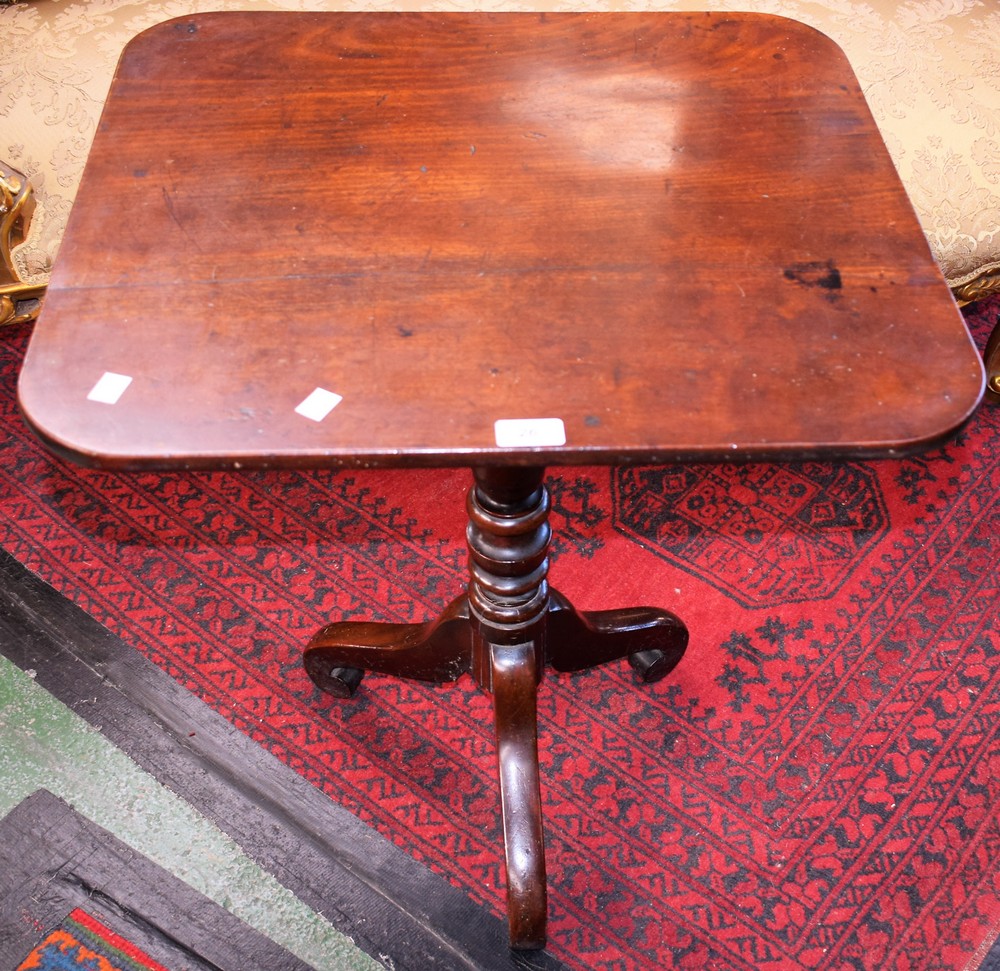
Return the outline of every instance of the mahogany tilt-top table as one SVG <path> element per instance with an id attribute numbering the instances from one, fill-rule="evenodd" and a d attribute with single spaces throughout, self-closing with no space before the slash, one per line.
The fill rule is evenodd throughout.
<path id="1" fill-rule="evenodd" d="M 852 72 L 839 50 L 821 34 L 788 20 L 754 15 L 662 14 L 224 14 L 197 15 L 161 25 L 135 38 L 120 61 L 19 386 L 27 421 L 54 451 L 86 463 L 118 469 L 468 465 L 475 473 L 468 499 L 470 582 L 439 619 L 422 624 L 333 623 L 316 634 L 304 656 L 312 680 L 334 695 L 351 696 L 366 670 L 439 681 L 470 672 L 494 698 L 512 947 L 535 948 L 545 944 L 546 894 L 536 735 L 536 689 L 545 667 L 573 671 L 627 657 L 646 683 L 664 676 L 681 658 L 689 635 L 677 616 L 652 606 L 581 614 L 547 585 L 548 501 L 543 476 L 546 465 L 893 456 L 942 441 L 966 421 L 984 390 L 982 365 L 932 258 Z"/>

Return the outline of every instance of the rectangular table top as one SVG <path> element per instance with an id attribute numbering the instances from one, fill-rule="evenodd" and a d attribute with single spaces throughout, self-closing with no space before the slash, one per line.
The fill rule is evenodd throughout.
<path id="1" fill-rule="evenodd" d="M 835 44 L 810 28 L 779 17 L 729 14 L 305 14 L 231 12 L 192 16 L 162 24 L 131 41 L 118 68 L 22 374 L 19 397 L 28 422 L 52 448 L 81 461 L 118 468 L 640 462 L 890 455 L 939 442 L 966 421 L 983 391 L 982 365 L 930 252 L 850 67 Z"/>

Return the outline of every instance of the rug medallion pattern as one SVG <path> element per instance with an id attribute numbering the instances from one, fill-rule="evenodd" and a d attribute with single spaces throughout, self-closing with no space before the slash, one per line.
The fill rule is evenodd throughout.
<path id="1" fill-rule="evenodd" d="M 889 522 L 876 475 L 859 463 L 798 463 L 785 465 L 758 464 L 728 467 L 689 465 L 615 469 L 612 478 L 616 528 L 651 551 L 712 584 L 744 606 L 788 603 L 832 597 L 885 533 Z"/>

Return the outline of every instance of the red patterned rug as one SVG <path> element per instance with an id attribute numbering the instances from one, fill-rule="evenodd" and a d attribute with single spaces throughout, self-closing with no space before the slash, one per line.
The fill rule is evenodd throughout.
<path id="1" fill-rule="evenodd" d="M 899 461 L 553 470 L 554 584 L 585 610 L 645 603 L 671 608 L 687 621 L 693 642 L 679 668 L 656 686 L 638 687 L 625 663 L 578 675 L 546 677 L 539 694 L 540 739 L 550 898 L 550 952 L 579 969 L 964 969 L 976 966 L 1000 929 L 1000 570 L 1000 408 L 987 408 L 948 447 Z M 467 678 L 439 687 L 368 676 L 354 701 L 342 705 L 318 694 L 300 667 L 300 650 L 315 629 L 333 618 L 427 620 L 460 590 L 464 577 L 464 494 L 470 477 L 463 471 L 118 475 L 67 467 L 35 445 L 16 413 L 14 385 L 27 331 L 5 331 L 0 348 L 0 544 L 338 802 L 501 915 L 504 905 L 490 702 Z M 981 345 L 1000 312 L 997 299 L 967 317 Z"/>

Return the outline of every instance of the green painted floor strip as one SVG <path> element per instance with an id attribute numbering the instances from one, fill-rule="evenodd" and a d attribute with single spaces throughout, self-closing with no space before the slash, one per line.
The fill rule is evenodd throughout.
<path id="1" fill-rule="evenodd" d="M 0 817 L 5 815 L 35 790 L 45 787 L 94 822 L 319 971 L 373 971 L 382 967 L 241 852 L 233 841 L 179 797 L 160 784 L 93 728 L 8 660 L 0 656 Z"/>

